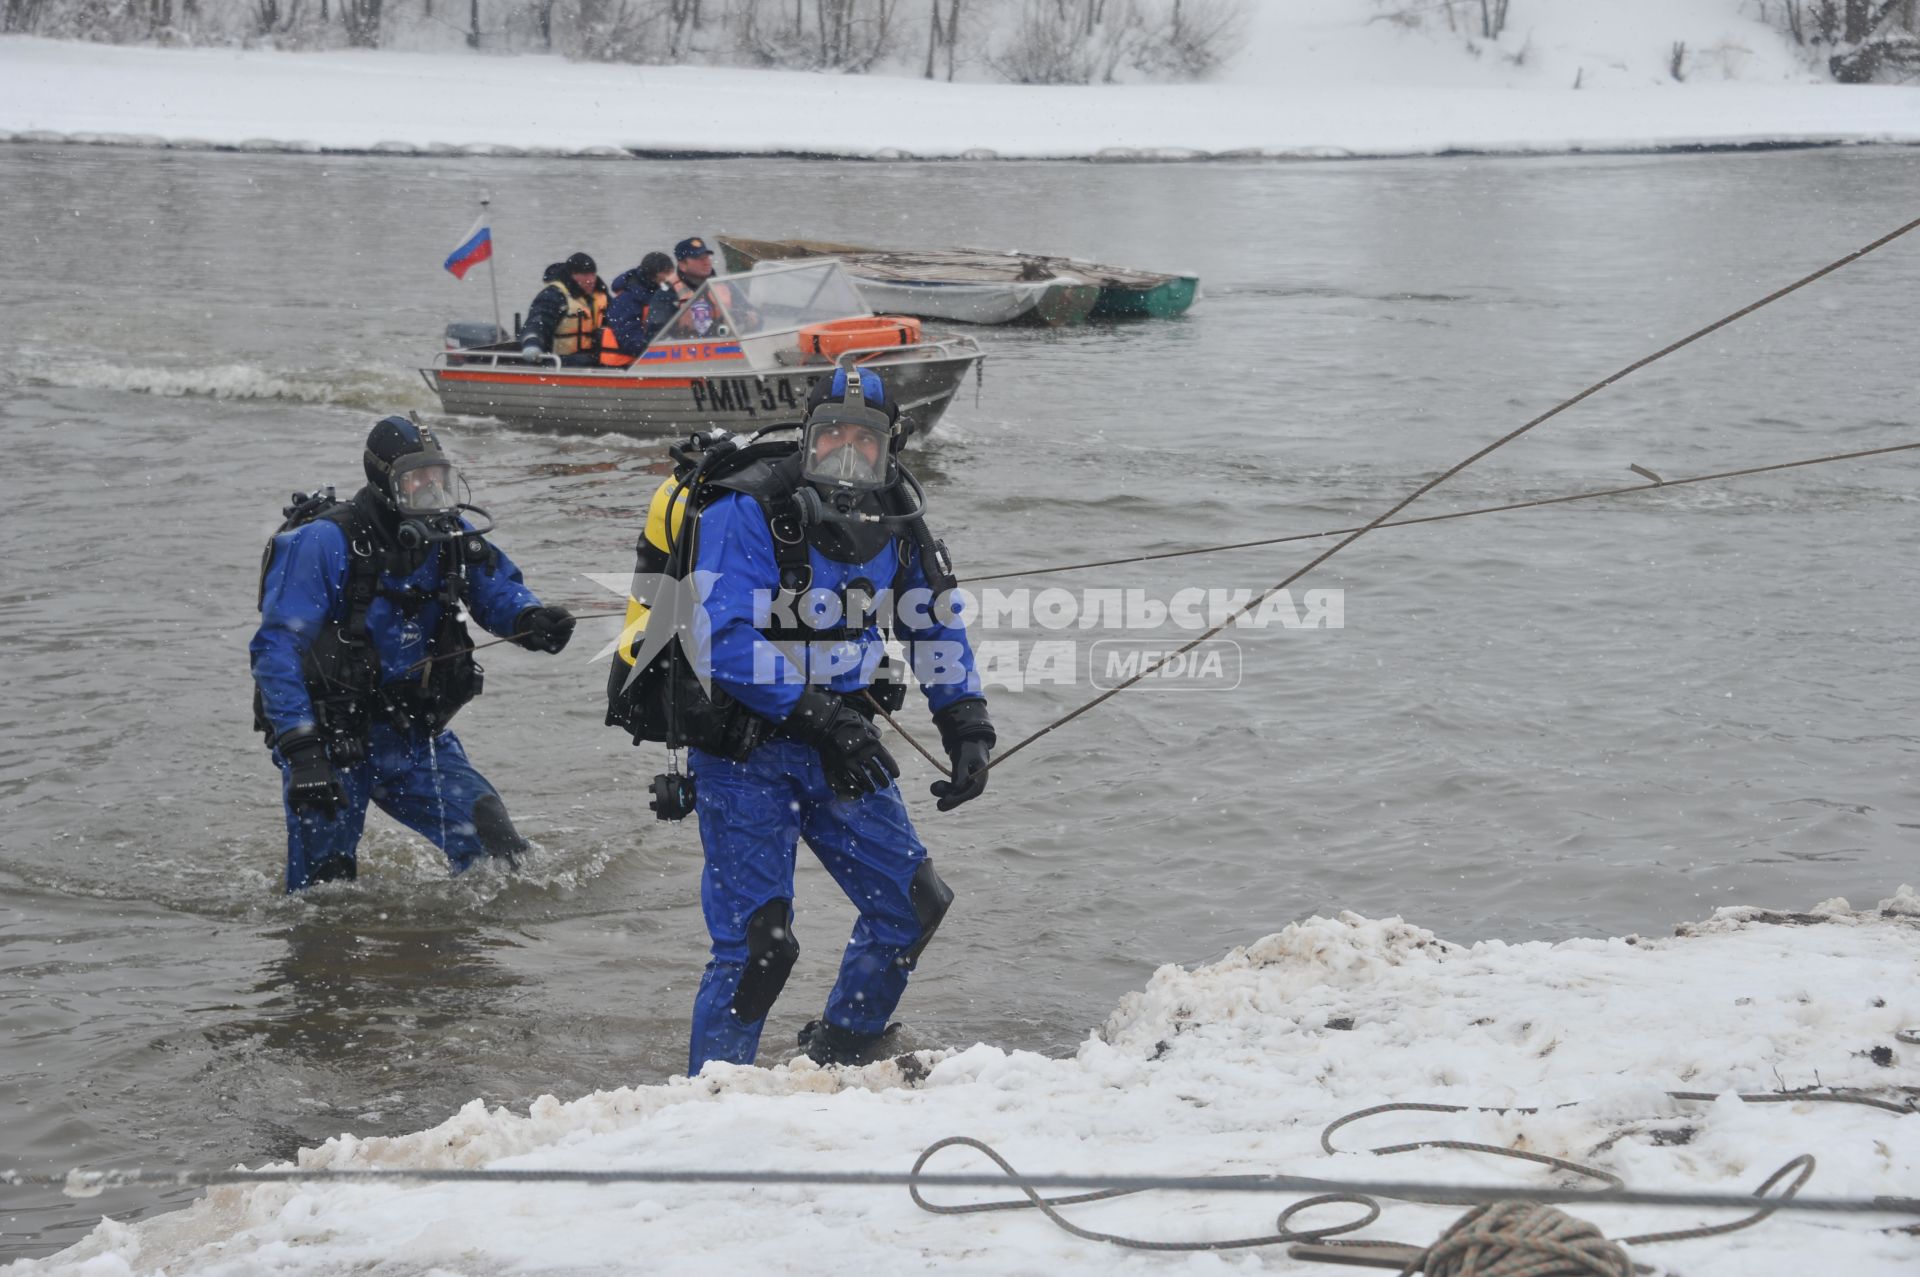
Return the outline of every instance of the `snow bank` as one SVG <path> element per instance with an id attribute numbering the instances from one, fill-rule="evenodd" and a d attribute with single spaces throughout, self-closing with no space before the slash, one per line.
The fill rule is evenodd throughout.
<path id="1" fill-rule="evenodd" d="M 1312 918 L 1193 971 L 1165 966 L 1068 1060 L 991 1048 L 922 1053 L 858 1070 L 710 1067 L 700 1078 L 536 1103 L 525 1117 L 472 1104 L 436 1129 L 395 1139 L 341 1137 L 301 1154 L 301 1166 L 852 1169 L 905 1171 L 923 1146 L 952 1133 L 988 1140 L 1025 1172 L 1258 1173 L 1542 1183 L 1531 1167 L 1430 1149 L 1383 1161 L 1364 1152 L 1321 1153 L 1318 1131 L 1343 1112 L 1391 1100 L 1542 1107 L 1538 1114 L 1401 1115 L 1347 1128 L 1340 1140 L 1350 1150 L 1417 1138 L 1455 1138 L 1533 1149 L 1603 1166 L 1636 1187 L 1748 1192 L 1793 1153 L 1817 1154 L 1812 1194 L 1910 1194 L 1920 1179 L 1920 1116 L 1831 1103 L 1747 1105 L 1725 1093 L 1823 1085 L 1913 1095 L 1920 1054 L 1893 1034 L 1920 1021 L 1920 896 L 1908 887 L 1873 911 L 1831 901 L 1802 916 L 1729 909 L 1673 938 L 1455 946 L 1398 919 Z M 939 1218 L 919 1212 L 901 1191 L 837 1188 L 299 1187 L 220 1188 L 188 1208 L 129 1228 L 109 1222 L 62 1255 L 15 1265 L 11 1276 L 133 1274 L 619 1272 L 878 1272 L 1007 1273 L 1184 1268 L 1305 1271 L 1279 1252 L 1194 1258 L 1119 1252 L 1074 1239 L 1028 1213 Z M 1812 1264 L 1853 1277 L 1915 1272 L 1920 1238 L 1888 1227 L 1911 1220 L 1783 1215 L 1727 1237 L 1640 1248 L 1640 1261 L 1681 1266 L 1690 1277 L 1799 1277 Z M 1160 1194 L 1071 1210 L 1087 1226 L 1160 1239 L 1205 1239 L 1267 1231 L 1280 1201 Z M 1459 1210 L 1390 1202 L 1367 1236 L 1429 1241 Z M 1616 1236 L 1707 1221 L 1695 1214 L 1592 1207 L 1580 1213 Z M 1670 1101 L 1669 1088 L 1723 1093 L 1711 1104 Z M 985 1169 L 956 1153 L 930 1170 Z"/>
<path id="2" fill-rule="evenodd" d="M 1796 50 L 1729 0 L 1539 1 L 1497 42 L 1470 42 L 1429 16 L 1418 30 L 1381 22 L 1371 0 L 1318 0 L 1312 5 L 1260 4 L 1246 54 L 1219 84 L 1040 87 L 712 68 L 577 64 L 545 56 L 495 57 L 377 52 L 292 53 L 116 47 L 0 37 L 0 139 L 379 153 L 624 156 L 634 153 L 812 154 L 880 158 L 1155 158 L 1419 155 L 1455 151 L 1546 152 L 1795 143 L 1920 142 L 1920 88 L 1818 85 Z M 1673 41 L 1691 42 L 1695 68 L 1681 85 L 1666 72 Z"/>

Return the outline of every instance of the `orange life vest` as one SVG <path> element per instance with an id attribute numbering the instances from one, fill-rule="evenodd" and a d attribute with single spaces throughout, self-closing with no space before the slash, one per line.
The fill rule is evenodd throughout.
<path id="1" fill-rule="evenodd" d="M 615 330 L 608 324 L 601 329 L 599 343 L 599 361 L 602 366 L 613 367 L 623 367 L 631 365 L 636 359 L 637 355 L 625 352 L 621 349 Z"/>

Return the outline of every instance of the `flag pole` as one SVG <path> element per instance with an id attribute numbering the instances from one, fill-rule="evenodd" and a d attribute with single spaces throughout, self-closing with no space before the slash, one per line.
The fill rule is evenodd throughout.
<path id="1" fill-rule="evenodd" d="M 497 335 L 504 332 L 501 322 L 501 316 L 497 285 L 497 277 L 494 266 L 494 253 L 490 250 L 487 261 L 495 324 Z M 489 214 L 490 197 L 483 195 L 480 200 L 483 221 L 486 221 L 490 239 L 492 232 Z M 514 334 L 506 334 L 505 339 L 510 340 Z M 496 336 L 496 340 L 504 339 Z"/>

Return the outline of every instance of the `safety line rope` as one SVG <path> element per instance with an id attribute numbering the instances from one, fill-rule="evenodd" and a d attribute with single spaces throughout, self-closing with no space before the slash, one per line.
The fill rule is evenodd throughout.
<path id="1" fill-rule="evenodd" d="M 516 641 L 530 635 L 535 631 L 527 629 L 442 653 L 426 656 L 406 667 L 404 673 L 409 674 L 440 661 L 482 650 L 504 643 Z M 626 616 L 627 608 L 583 610 L 569 613 L 576 620 Z"/>
<path id="2" fill-rule="evenodd" d="M 1027 736 L 988 763 L 989 768 L 1000 766 L 1040 739 L 1155 674 L 1168 663 L 1188 653 L 1244 616 L 1255 613 L 1270 597 L 1287 588 L 1363 536 L 1386 523 L 1426 493 L 1545 422 L 1643 368 L 1848 265 L 1920 227 L 1919 217 L 1866 245 L 1616 371 L 1483 447 L 1424 483 L 1362 527 L 1353 531 L 1219 623 L 1175 650 L 1165 654 L 1127 678 Z"/>
<path id="3" fill-rule="evenodd" d="M 1655 479 L 1647 483 L 1581 492 L 1380 523 L 1379 528 L 1398 528 L 1610 497 L 1639 494 L 1663 489 L 1889 454 L 1920 448 L 1920 443 L 1909 443 L 1671 479 Z M 967 584 L 1022 577 L 1060 574 L 1100 567 L 1121 566 L 1299 542 L 1356 532 L 1360 528 L 1340 528 L 1327 530 L 1124 557 L 1051 566 L 1027 567 L 965 578 Z"/>

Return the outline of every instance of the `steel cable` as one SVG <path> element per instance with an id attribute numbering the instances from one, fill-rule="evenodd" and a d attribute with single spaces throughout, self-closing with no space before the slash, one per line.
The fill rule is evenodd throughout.
<path id="1" fill-rule="evenodd" d="M 1027 736 L 988 763 L 989 769 L 1003 764 L 1045 736 L 1075 720 L 1152 675 L 1173 660 L 1182 657 L 1244 616 L 1255 613 L 1269 598 L 1288 587 L 1446 481 L 1545 422 L 1634 373 L 1852 263 L 1920 227 L 1919 217 L 1854 251 L 1612 373 L 1481 448 L 1425 482 L 1363 526 L 1350 533 L 1213 627 Z"/>
<path id="2" fill-rule="evenodd" d="M 1920 448 L 1918 442 L 1851 452 L 1832 454 L 1673 479 L 1655 479 L 1647 483 L 1594 490 L 1380 523 L 1379 528 L 1398 528 L 1610 497 L 1639 494 L 1651 491 L 1907 451 Z M 963 579 L 969 584 L 1023 577 L 1060 574 L 1100 567 L 1123 566 L 1299 542 L 1356 532 L 1360 528 L 1342 528 L 1101 560 L 1006 570 Z"/>

